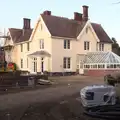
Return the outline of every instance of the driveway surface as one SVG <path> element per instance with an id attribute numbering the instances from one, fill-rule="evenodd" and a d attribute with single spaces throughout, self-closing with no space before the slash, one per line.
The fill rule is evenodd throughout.
<path id="1" fill-rule="evenodd" d="M 84 116 L 80 116 L 83 114 L 79 112 L 81 112 L 83 111 L 80 103 L 80 99 L 79 92 L 81 88 L 87 85 L 95 84 L 99 84 L 103 83 L 103 80 L 104 79 L 95 77 L 93 78 L 82 76 L 73 76 L 69 77 L 63 77 L 58 79 L 54 77 L 55 85 L 52 86 L 48 88 L 35 90 L 36 91 L 30 91 L 12 94 L 5 95 L 1 95 L 0 98 L 0 119 L 3 120 L 8 120 L 8 116 L 9 117 L 13 117 L 15 119 L 11 119 L 9 118 L 11 120 L 20 120 L 77 120 L 81 118 L 84 120 Z"/>

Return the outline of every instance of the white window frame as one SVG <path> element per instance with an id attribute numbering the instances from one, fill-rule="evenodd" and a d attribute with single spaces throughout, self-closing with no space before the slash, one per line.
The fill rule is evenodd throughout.
<path id="1" fill-rule="evenodd" d="M 44 49 L 44 39 L 40 39 L 40 49 Z"/>
<path id="2" fill-rule="evenodd" d="M 99 43 L 99 51 L 104 51 L 104 43 Z"/>
<path id="3" fill-rule="evenodd" d="M 63 68 L 66 69 L 71 69 L 71 57 L 64 57 L 63 60 Z"/>
<path id="4" fill-rule="evenodd" d="M 37 58 L 35 56 L 33 59 L 33 66 L 34 72 L 37 72 Z"/>
<path id="5" fill-rule="evenodd" d="M 29 66 L 29 61 L 27 57 L 27 69 Z"/>
<path id="6" fill-rule="evenodd" d="M 84 41 L 84 50 L 90 50 L 90 42 L 88 41 Z"/>
<path id="7" fill-rule="evenodd" d="M 64 42 L 64 49 L 70 49 L 71 47 L 71 41 L 67 39 L 65 39 Z"/>
<path id="8" fill-rule="evenodd" d="M 23 68 L 23 58 L 22 60 L 21 58 L 20 63 L 21 68 Z"/>
<path id="9" fill-rule="evenodd" d="M 23 44 L 20 44 L 20 47 L 22 53 L 23 51 Z"/>

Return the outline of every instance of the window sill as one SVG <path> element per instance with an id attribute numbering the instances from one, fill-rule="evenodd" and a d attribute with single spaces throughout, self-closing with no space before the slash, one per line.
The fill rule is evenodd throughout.
<path id="1" fill-rule="evenodd" d="M 71 68 L 68 69 L 64 68 L 64 72 L 70 72 L 71 70 Z"/>

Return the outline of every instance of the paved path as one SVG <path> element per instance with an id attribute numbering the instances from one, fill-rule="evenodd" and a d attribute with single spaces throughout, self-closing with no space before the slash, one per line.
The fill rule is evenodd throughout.
<path id="1" fill-rule="evenodd" d="M 0 97 L 0 109 L 6 109 L 16 107 L 20 105 L 28 105 L 33 103 L 46 101 L 46 102 L 51 100 L 53 99 L 57 99 L 63 96 L 67 95 L 71 95 L 80 91 L 80 89 L 84 86 L 97 83 L 99 84 L 102 82 L 98 80 L 90 81 L 92 80 L 87 80 L 85 81 L 84 79 L 80 81 L 76 81 L 72 82 L 72 81 L 65 82 L 65 85 L 63 86 L 59 86 L 52 88 L 53 87 L 49 88 L 43 89 L 32 91 L 23 92 L 14 94 L 2 95 Z"/>

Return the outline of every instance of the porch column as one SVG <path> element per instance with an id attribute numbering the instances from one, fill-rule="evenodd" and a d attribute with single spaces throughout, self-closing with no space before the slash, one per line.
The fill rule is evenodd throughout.
<path id="1" fill-rule="evenodd" d="M 37 72 L 41 72 L 41 57 L 37 57 Z"/>
<path id="2" fill-rule="evenodd" d="M 46 58 L 48 59 L 48 66 L 47 69 L 48 67 L 48 72 L 51 72 L 50 62 L 50 58 Z"/>

